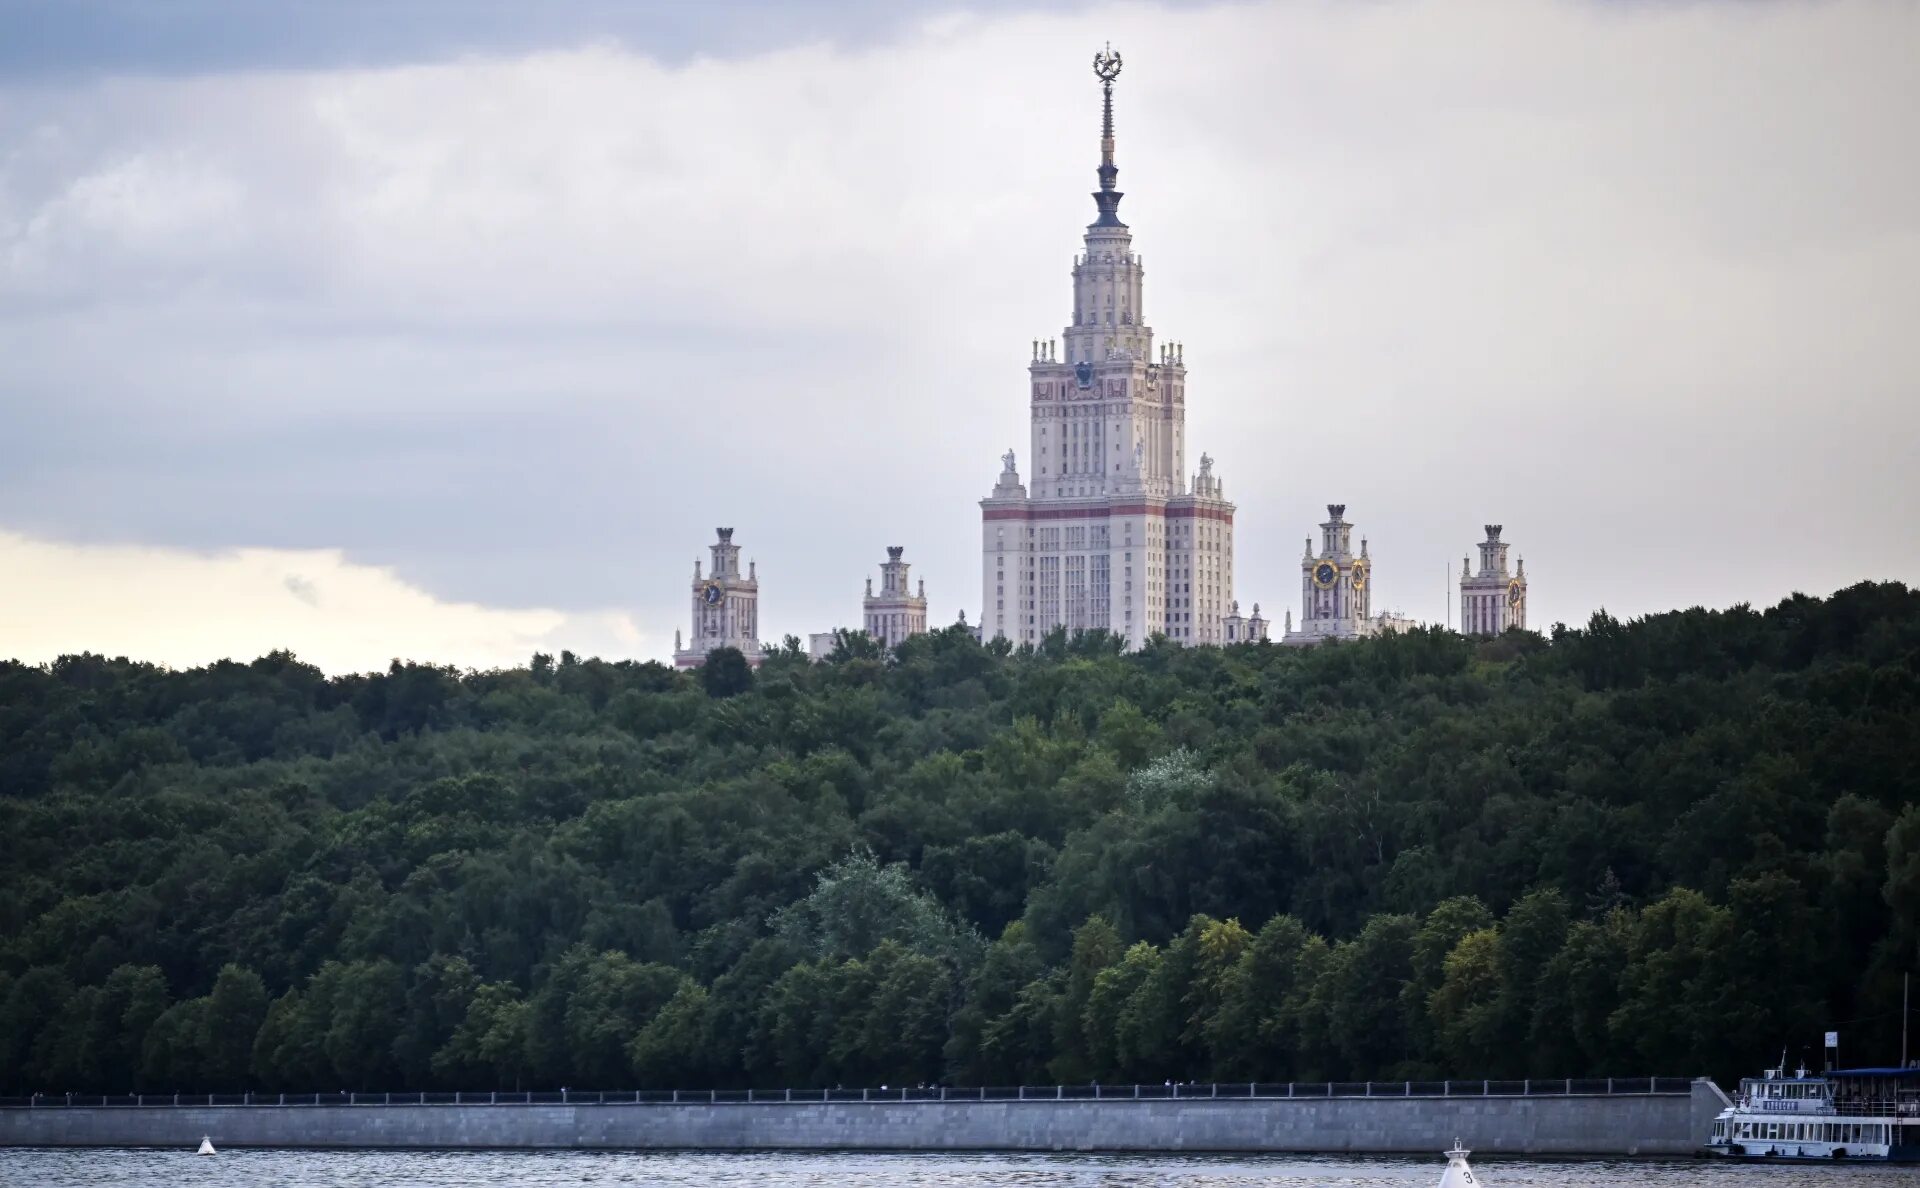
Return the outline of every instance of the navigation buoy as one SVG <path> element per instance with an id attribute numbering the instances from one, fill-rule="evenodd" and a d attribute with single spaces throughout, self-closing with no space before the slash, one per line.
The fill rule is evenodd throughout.
<path id="1" fill-rule="evenodd" d="M 1445 1153 L 1449 1161 L 1437 1188 L 1476 1188 L 1481 1183 L 1470 1168 L 1467 1158 L 1470 1152 L 1462 1147 L 1457 1137 L 1453 1148 Z"/>
<path id="2" fill-rule="evenodd" d="M 210 1156 L 216 1154 L 216 1150 L 210 1140 L 210 1136 L 204 1136 L 197 1150 L 196 1154 L 203 1156 Z"/>

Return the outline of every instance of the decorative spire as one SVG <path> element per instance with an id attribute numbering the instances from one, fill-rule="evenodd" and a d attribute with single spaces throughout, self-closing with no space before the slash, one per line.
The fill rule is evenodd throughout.
<path id="1" fill-rule="evenodd" d="M 1095 226 L 1125 227 L 1117 217 L 1117 209 L 1123 194 L 1115 189 L 1117 177 L 1112 98 L 1113 84 L 1121 72 L 1122 56 L 1108 44 L 1105 49 L 1094 56 L 1093 65 L 1095 75 L 1101 82 L 1103 90 L 1103 124 L 1101 144 L 1102 161 L 1098 171 L 1101 189 L 1094 194 L 1099 213 Z"/>

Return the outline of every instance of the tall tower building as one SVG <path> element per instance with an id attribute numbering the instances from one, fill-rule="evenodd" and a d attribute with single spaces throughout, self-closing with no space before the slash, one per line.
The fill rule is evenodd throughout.
<path id="1" fill-rule="evenodd" d="M 1017 644 L 1036 643 L 1054 628 L 1110 630 L 1136 648 L 1157 632 L 1181 643 L 1222 643 L 1232 600 L 1233 508 L 1206 454 L 1189 479 L 1184 419 L 1187 373 L 1179 344 L 1157 344 L 1144 318 L 1144 268 L 1119 213 L 1112 93 L 1122 59 L 1108 48 L 1093 59 L 1104 97 L 1096 220 L 1087 227 L 1072 269 L 1072 317 L 1060 342 L 1035 340 L 1029 364 L 1031 488 L 1022 483 L 1013 450 L 1005 454 L 999 483 L 981 504 L 983 520 L 983 640 L 1002 636 Z"/>
<path id="2" fill-rule="evenodd" d="M 881 567 L 882 590 L 876 595 L 869 577 L 863 603 L 864 625 L 867 634 L 891 649 L 909 636 L 925 633 L 927 626 L 927 604 L 923 579 L 917 592 L 910 593 L 908 582 L 909 563 L 902 561 L 903 546 L 888 546 L 888 559 Z"/>
<path id="3" fill-rule="evenodd" d="M 1459 584 L 1461 633 L 1471 635 L 1498 635 L 1510 628 L 1525 628 L 1527 583 L 1522 558 L 1515 572 L 1509 574 L 1507 558 L 1509 544 L 1500 540 L 1503 525 L 1489 524 L 1485 526 L 1486 539 L 1478 545 L 1480 563 L 1478 573 L 1470 572 L 1468 559 L 1464 558 Z"/>
<path id="4" fill-rule="evenodd" d="M 676 630 L 674 661 L 676 667 L 691 668 L 703 665 L 710 651 L 729 646 L 742 652 L 756 667 L 764 657 L 758 637 L 757 606 L 758 587 L 754 564 L 750 561 L 744 577 L 739 570 L 739 546 L 732 543 L 733 528 L 717 528 L 717 542 L 710 546 L 711 572 L 703 577 L 699 560 L 695 561 L 692 585 L 692 632 L 684 648 Z"/>

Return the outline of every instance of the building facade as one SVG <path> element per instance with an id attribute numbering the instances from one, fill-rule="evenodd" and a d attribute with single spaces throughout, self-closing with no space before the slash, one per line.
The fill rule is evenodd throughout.
<path id="1" fill-rule="evenodd" d="M 1320 524 L 1321 538 L 1317 552 L 1311 537 L 1306 539 L 1301 565 L 1301 613 L 1297 628 L 1290 613 L 1282 642 L 1291 645 L 1308 645 L 1331 639 L 1352 639 L 1410 629 L 1419 624 L 1406 616 L 1390 613 L 1373 614 L 1373 568 L 1366 539 L 1361 537 L 1358 554 L 1352 550 L 1352 525 L 1344 519 L 1345 504 L 1328 504 L 1329 520 Z"/>
<path id="2" fill-rule="evenodd" d="M 1461 633 L 1471 635 L 1498 635 L 1510 628 L 1525 628 L 1527 585 L 1523 559 L 1519 560 L 1516 570 L 1510 574 L 1508 567 L 1508 544 L 1500 540 L 1503 525 L 1489 524 L 1485 526 L 1486 539 L 1478 545 L 1480 564 L 1477 574 L 1470 570 L 1468 558 L 1464 558 L 1459 583 Z"/>
<path id="3" fill-rule="evenodd" d="M 909 591 L 909 564 L 901 560 L 904 550 L 902 546 L 888 546 L 888 559 L 881 567 L 881 592 L 874 593 L 872 578 L 868 579 L 863 604 L 863 620 L 866 633 L 890 649 L 910 636 L 925 633 L 927 629 L 927 603 L 923 579 L 916 593 Z"/>
<path id="4" fill-rule="evenodd" d="M 1010 449 L 994 492 L 981 502 L 983 530 L 982 640 L 1005 637 L 1016 644 L 1036 644 L 1054 629 L 1111 631 L 1135 648 L 1157 633 L 1181 643 L 1224 643 L 1232 601 L 1234 509 L 1205 454 L 1189 479 L 1185 417 L 1187 376 L 1182 346 L 1157 343 L 1144 315 L 1144 267 L 1119 216 L 1111 92 L 1120 57 L 1107 50 L 1094 59 L 1103 90 L 1103 119 L 1096 220 L 1087 227 L 1072 269 L 1072 315 L 1061 340 L 1034 341 L 1029 369 L 1031 487 L 1023 482 Z"/>
<path id="5" fill-rule="evenodd" d="M 680 633 L 676 631 L 674 662 L 678 668 L 700 667 L 715 648 L 730 647 L 740 650 L 751 664 L 758 665 L 764 657 L 758 634 L 757 576 L 751 560 L 744 575 L 739 571 L 739 546 L 732 543 L 733 528 L 717 528 L 717 542 L 710 546 L 711 571 L 703 576 L 700 560 L 695 560 L 692 584 L 692 631 L 683 648 Z"/>
<path id="6" fill-rule="evenodd" d="M 1223 620 L 1223 642 L 1227 644 L 1266 641 L 1269 637 L 1269 622 L 1261 616 L 1259 604 L 1254 602 L 1251 617 L 1241 615 L 1238 600 L 1230 604 L 1230 612 Z"/>

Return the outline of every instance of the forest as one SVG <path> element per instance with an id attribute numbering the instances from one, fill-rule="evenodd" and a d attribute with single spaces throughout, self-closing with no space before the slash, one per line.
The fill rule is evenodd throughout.
<path id="1" fill-rule="evenodd" d="M 1275 646 L 1121 648 L 1109 635 L 1055 635 L 1035 649 L 981 646 L 963 626 L 913 638 L 889 654 L 857 634 L 817 664 L 791 638 L 756 670 L 728 652 L 700 671 L 540 654 L 525 668 L 475 672 L 396 660 L 385 672 L 329 677 L 285 653 L 182 671 L 88 654 L 0 671 L 0 1093 L 759 1087 L 1629 1075 L 1749 1075 L 1787 1053 L 1818 1063 L 1821 1031 L 1839 1030 L 1849 1064 L 1900 1059 L 1903 978 L 1920 960 L 1920 592 L 1895 583 L 1866 583 L 1764 609 L 1691 610 L 1478 640 L 1435 629 L 1299 651 Z"/>

